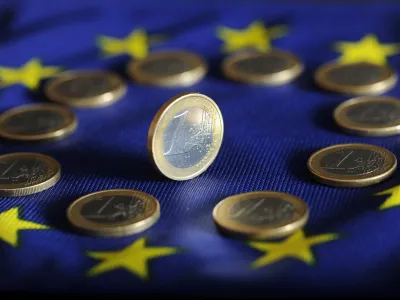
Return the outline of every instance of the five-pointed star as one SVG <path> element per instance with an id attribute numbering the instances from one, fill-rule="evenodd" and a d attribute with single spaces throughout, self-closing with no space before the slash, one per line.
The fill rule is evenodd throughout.
<path id="1" fill-rule="evenodd" d="M 335 44 L 335 48 L 337 51 L 342 53 L 341 57 L 339 58 L 339 62 L 344 63 L 348 63 L 367 62 L 376 64 L 381 65 L 385 65 L 387 57 L 399 53 L 400 48 L 398 44 L 381 44 L 375 35 L 369 34 L 357 42 L 340 42 Z"/>
<path id="2" fill-rule="evenodd" d="M 254 21 L 246 28 L 242 30 L 237 30 L 229 28 L 222 26 L 217 29 L 217 36 L 225 42 L 222 48 L 223 52 L 233 52 L 244 49 L 249 48 L 255 49 L 261 52 L 266 52 L 270 50 L 271 46 L 271 39 L 280 37 L 284 35 L 287 31 L 285 27 L 281 26 L 266 28 L 262 22 L 258 21 Z"/>
<path id="3" fill-rule="evenodd" d="M 328 242 L 339 238 L 338 234 L 326 234 L 308 237 L 306 237 L 303 231 L 299 230 L 291 236 L 281 242 L 274 243 L 272 242 L 249 242 L 250 246 L 260 251 L 267 253 L 252 263 L 251 267 L 255 269 L 260 268 L 266 265 L 271 264 L 285 258 L 292 257 L 301 260 L 310 265 L 315 263 L 311 247 L 318 244 Z"/>
<path id="4" fill-rule="evenodd" d="M 167 247 L 146 247 L 146 238 L 140 238 L 133 243 L 122 250 L 110 252 L 88 252 L 87 254 L 93 259 L 104 260 L 88 271 L 88 276 L 95 276 L 105 272 L 120 268 L 124 268 L 142 279 L 146 280 L 149 278 L 148 261 L 154 258 L 176 254 L 179 250 L 175 248 Z"/>
<path id="5" fill-rule="evenodd" d="M 379 208 L 380 210 L 384 210 L 390 208 L 400 205 L 400 186 L 397 186 L 392 188 L 376 194 L 374 194 L 378 196 L 383 195 L 391 195 L 387 199 Z"/>
<path id="6" fill-rule="evenodd" d="M 40 59 L 34 58 L 29 61 L 20 68 L 15 69 L 6 67 L 0 67 L 0 87 L 4 87 L 16 84 L 22 84 L 30 89 L 36 89 L 39 85 L 41 80 L 55 75 L 61 70 L 57 67 L 51 66 L 46 67 L 42 65 Z"/>
<path id="7" fill-rule="evenodd" d="M 18 247 L 18 232 L 21 230 L 28 230 L 49 229 L 49 227 L 44 225 L 28 221 L 22 220 L 19 217 L 19 207 L 15 207 L 1 213 L 0 214 L 0 239 L 14 247 Z"/>

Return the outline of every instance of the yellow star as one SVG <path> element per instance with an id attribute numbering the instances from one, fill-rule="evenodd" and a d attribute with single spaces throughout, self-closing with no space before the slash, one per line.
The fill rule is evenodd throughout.
<path id="1" fill-rule="evenodd" d="M 250 242 L 249 245 L 254 248 L 263 252 L 267 252 L 266 254 L 255 261 L 250 266 L 255 269 L 260 268 L 266 265 L 271 264 L 285 258 L 290 257 L 301 260 L 312 266 L 315 262 L 311 248 L 313 246 L 322 243 L 328 242 L 336 239 L 340 236 L 337 234 L 326 234 L 309 237 L 305 237 L 304 231 L 300 230 L 281 242 L 276 243 L 270 242 Z"/>
<path id="2" fill-rule="evenodd" d="M 49 227 L 44 225 L 39 224 L 32 222 L 19 219 L 19 207 L 15 207 L 1 213 L 0 214 L 0 239 L 14 247 L 18 247 L 18 232 L 21 230 L 30 230 L 49 229 Z"/>
<path id="3" fill-rule="evenodd" d="M 44 67 L 39 59 L 35 58 L 29 61 L 20 68 L 16 68 L 16 69 L 4 67 L 0 67 L 0 83 L 1 87 L 4 87 L 16 84 L 22 84 L 30 89 L 36 89 L 39 85 L 41 80 L 55 75 L 61 70 L 57 67 Z"/>
<path id="4" fill-rule="evenodd" d="M 261 21 L 254 21 L 246 28 L 242 30 L 238 30 L 229 28 L 222 26 L 217 29 L 217 36 L 224 41 L 224 44 L 221 51 L 228 52 L 233 52 L 244 49 L 249 48 L 257 50 L 261 52 L 266 52 L 270 50 L 271 46 L 271 39 L 280 37 L 286 34 L 287 30 L 286 27 L 280 26 L 266 28 Z"/>
<path id="5" fill-rule="evenodd" d="M 120 268 L 124 268 L 144 280 L 149 279 L 148 261 L 154 258 L 176 254 L 179 249 L 168 247 L 146 247 L 146 238 L 141 238 L 136 241 L 122 250 L 110 252 L 88 252 L 88 256 L 95 259 L 103 260 L 103 261 L 88 271 L 88 276 L 95 276 L 105 272 Z"/>
<path id="6" fill-rule="evenodd" d="M 374 194 L 377 196 L 384 195 L 391 195 L 391 196 L 387 198 L 387 199 L 379 208 L 380 210 L 384 210 L 390 208 L 400 205 L 400 186 L 397 186 L 379 193 Z"/>
<path id="7" fill-rule="evenodd" d="M 387 57 L 399 53 L 400 48 L 398 44 L 381 44 L 375 35 L 369 34 L 357 42 L 340 42 L 335 44 L 335 48 L 337 51 L 342 53 L 341 57 L 339 58 L 339 62 L 344 63 L 348 63 L 367 62 L 380 65 L 385 65 Z"/>

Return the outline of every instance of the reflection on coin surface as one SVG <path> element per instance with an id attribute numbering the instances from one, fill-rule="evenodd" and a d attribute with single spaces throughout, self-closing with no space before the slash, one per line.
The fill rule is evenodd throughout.
<path id="1" fill-rule="evenodd" d="M 205 61 L 197 54 L 185 51 L 172 51 L 168 52 L 159 52 L 153 53 L 144 59 L 140 60 L 133 60 L 128 67 L 128 72 L 133 80 L 139 83 L 144 84 L 166 87 L 177 87 L 190 86 L 200 81 L 206 74 L 208 67 Z"/>
<path id="2" fill-rule="evenodd" d="M 57 161 L 48 156 L 36 153 L 13 153 L 0 156 L 0 196 L 5 197 L 14 197 L 27 195 L 37 193 L 54 186 L 60 178 L 61 167 Z"/>
<path id="3" fill-rule="evenodd" d="M 72 225 L 82 232 L 90 235 L 99 236 L 123 236 L 130 235 L 144 231 L 156 223 L 160 215 L 160 209 L 159 202 L 152 196 L 143 192 L 132 190 L 107 190 L 89 194 L 78 199 L 70 205 L 67 212 L 67 216 Z"/>
<path id="4" fill-rule="evenodd" d="M 392 175 L 395 171 L 397 167 L 397 160 L 394 154 L 388 150 L 380 147 L 364 144 L 341 144 L 322 149 L 313 154 L 308 161 L 308 168 L 316 180 L 327 185 L 338 187 L 361 187 L 379 183 Z"/>
<path id="5" fill-rule="evenodd" d="M 279 50 L 272 50 L 267 53 L 246 52 L 232 55 L 225 59 L 222 65 L 223 72 L 227 78 L 249 84 L 273 86 L 281 85 L 290 82 L 299 76 L 303 70 L 303 66 L 297 57 L 290 53 Z"/>
<path id="6" fill-rule="evenodd" d="M 121 77 L 114 73 L 98 70 L 100 71 L 86 71 L 66 72 L 59 75 L 48 83 L 45 88 L 46 95 L 50 100 L 75 107 L 102 107 L 107 106 L 121 99 L 126 94 L 126 87 Z"/>
<path id="7" fill-rule="evenodd" d="M 301 228 L 306 224 L 309 214 L 309 210 L 307 204 L 302 200 L 292 195 L 277 192 L 259 191 L 231 196 L 223 200 L 216 205 L 213 211 L 214 220 L 221 230 L 229 234 L 237 236 L 241 236 L 252 239 L 257 239 L 278 238 L 286 236 Z"/>
<path id="8" fill-rule="evenodd" d="M 221 113 L 215 102 L 207 96 L 197 93 L 186 93 L 177 96 L 171 99 L 164 104 L 157 113 L 150 127 L 148 137 L 148 149 L 152 160 L 155 165 L 162 174 L 167 177 L 174 180 L 186 180 L 191 179 L 201 174 L 209 167 L 216 157 L 222 143 L 224 127 Z"/>
<path id="9" fill-rule="evenodd" d="M 316 83 L 323 89 L 346 94 L 381 94 L 393 88 L 397 81 L 397 76 L 390 67 L 367 63 L 368 62 L 362 63 L 342 64 L 335 62 L 323 65 L 316 71 L 315 78 Z"/>
<path id="10" fill-rule="evenodd" d="M 334 118 L 337 124 L 345 131 L 349 133 L 364 136 L 386 136 L 395 135 L 400 133 L 400 100 L 392 97 L 373 97 L 362 97 L 351 99 L 343 103 L 336 108 L 334 114 Z"/>
<path id="11" fill-rule="evenodd" d="M 0 137 L 16 140 L 27 141 L 32 141 L 55 140 L 66 137 L 74 132 L 77 126 L 77 120 L 72 111 L 60 105 L 42 104 L 44 105 L 25 105 L 11 109 L 3 113 L 0 117 Z"/>

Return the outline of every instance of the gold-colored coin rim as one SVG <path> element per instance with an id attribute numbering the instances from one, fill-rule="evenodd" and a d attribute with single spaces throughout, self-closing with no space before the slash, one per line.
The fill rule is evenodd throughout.
<path id="1" fill-rule="evenodd" d="M 354 121 L 347 117 L 347 113 L 350 108 L 355 105 L 361 104 L 368 103 L 386 102 L 394 104 L 400 107 L 400 99 L 392 97 L 378 96 L 364 96 L 350 99 L 342 103 L 335 109 L 334 114 L 334 119 L 337 125 L 344 131 L 348 133 L 363 136 L 373 136 L 377 137 L 382 136 L 388 136 L 395 135 L 400 133 L 400 120 L 391 123 L 386 125 L 368 125 L 359 123 Z"/>
<path id="2" fill-rule="evenodd" d="M 255 192 L 244 193 L 228 197 L 219 202 L 214 208 L 213 215 L 214 220 L 218 227 L 224 230 L 224 232 L 247 237 L 253 239 L 269 239 L 285 237 L 300 229 L 307 223 L 309 216 L 309 209 L 307 204 L 301 199 L 293 195 L 281 192 L 263 191 L 257 191 Z M 281 224 L 273 226 L 253 226 L 242 224 L 228 218 L 228 211 L 235 204 L 247 199 L 255 198 L 257 197 L 275 197 L 283 199 L 294 205 L 296 209 L 296 214 L 294 218 Z"/>
<path id="3" fill-rule="evenodd" d="M 0 115 L 0 137 L 1 137 L 13 140 L 26 141 L 57 140 L 66 137 L 70 135 L 76 130 L 78 123 L 77 119 L 74 113 L 66 107 L 56 104 L 33 104 L 29 105 L 25 105 L 12 108 L 6 111 Z M 32 135 L 26 134 L 10 133 L 2 129 L 2 125 L 4 122 L 18 114 L 23 113 L 29 111 L 34 111 L 36 110 L 50 110 L 57 111 L 62 116 L 65 121 L 65 126 L 55 131 L 41 134 Z"/>
<path id="4" fill-rule="evenodd" d="M 266 53 L 253 52 L 247 51 L 231 55 L 224 59 L 222 63 L 222 69 L 225 76 L 226 77 L 231 80 L 249 84 L 273 86 L 283 85 L 292 81 L 298 77 L 303 71 L 304 67 L 298 57 L 291 53 L 281 50 L 273 49 Z M 262 56 L 266 56 L 271 55 L 278 56 L 286 60 L 290 63 L 290 67 L 279 72 L 263 75 L 239 71 L 235 67 L 235 65 L 238 61 Z"/>
<path id="5" fill-rule="evenodd" d="M 167 101 L 159 110 L 156 114 L 149 128 L 147 148 L 152 162 L 159 172 L 168 178 L 178 181 L 188 180 L 196 177 L 206 171 L 216 158 L 222 144 L 224 129 L 223 118 L 218 106 L 212 99 L 205 95 L 198 93 L 184 93 L 176 96 Z M 199 107 L 208 113 L 212 120 L 213 136 L 212 146 L 209 151 L 198 164 L 188 168 L 178 168 L 169 163 L 163 154 L 164 144 L 163 135 L 165 130 L 170 123 L 171 119 L 179 112 L 188 107 Z"/>
<path id="6" fill-rule="evenodd" d="M 55 170 L 55 174 L 51 177 L 46 179 L 41 182 L 30 186 L 26 186 L 26 184 L 0 184 L 0 196 L 5 197 L 13 197 L 24 196 L 33 194 L 38 193 L 47 189 L 53 186 L 58 182 L 61 177 L 61 167 L 59 163 L 53 158 L 47 155 L 37 153 L 29 152 L 17 152 L 15 153 L 11 153 L 0 156 L 0 161 L 3 159 L 13 157 L 29 157 L 33 158 L 40 159 L 50 166 Z"/>
<path id="7" fill-rule="evenodd" d="M 45 94 L 49 100 L 78 108 L 83 108 L 106 107 L 120 100 L 127 92 L 127 88 L 122 78 L 115 73 L 99 70 L 80 70 L 78 71 L 69 71 L 58 74 L 56 77 L 46 84 L 44 90 Z M 91 77 L 94 76 L 101 76 L 110 78 L 118 83 L 118 87 L 115 89 L 100 95 L 96 96 L 73 98 L 64 95 L 57 92 L 56 86 L 68 80 L 84 77 Z"/>
<path id="8" fill-rule="evenodd" d="M 86 234 L 94 236 L 102 236 L 106 237 L 111 236 L 117 237 L 122 236 L 126 236 L 142 232 L 152 226 L 158 221 L 160 214 L 160 205 L 157 199 L 151 195 L 141 191 L 125 189 L 115 189 L 111 190 L 104 190 L 88 194 L 77 199 L 67 208 L 67 217 L 70 223 L 79 231 Z M 115 195 L 115 194 L 122 195 L 135 196 L 153 205 L 152 210 L 145 213 L 143 217 L 134 221 L 130 220 L 113 224 L 104 224 L 98 223 L 88 220 L 81 215 L 81 208 L 87 203 L 100 196 Z"/>
<path id="9" fill-rule="evenodd" d="M 132 79 L 140 84 L 164 87 L 185 87 L 193 85 L 203 79 L 208 70 L 208 63 L 200 56 L 198 54 L 187 51 L 175 51 L 171 50 L 169 51 L 161 51 L 152 53 L 146 58 L 138 60 L 132 60 L 128 65 L 127 72 Z M 142 65 L 147 63 L 150 61 L 166 58 L 172 58 L 178 57 L 193 62 L 191 63 L 197 67 L 179 74 L 164 76 L 158 76 L 154 74 L 149 74 L 142 71 Z"/>
<path id="10" fill-rule="evenodd" d="M 392 152 L 384 148 L 368 144 L 359 144 L 355 143 L 353 144 L 340 144 L 327 147 L 319 150 L 312 154 L 307 163 L 307 166 L 314 179 L 323 184 L 335 187 L 364 187 L 379 183 L 390 177 L 397 169 L 397 158 Z M 320 166 L 321 159 L 329 152 L 334 152 L 338 150 L 347 149 L 345 148 L 360 149 L 368 149 L 378 153 L 385 159 L 384 170 L 381 168 L 371 173 L 360 175 L 346 175 L 329 173 L 322 168 Z"/>
<path id="11" fill-rule="evenodd" d="M 354 95 L 376 95 L 381 94 L 393 88 L 397 82 L 398 78 L 396 74 L 391 67 L 372 64 L 367 62 L 354 63 L 350 63 L 346 64 L 335 61 L 324 64 L 318 68 L 314 76 L 314 79 L 317 85 L 326 90 L 345 94 Z M 358 64 L 374 65 L 385 69 L 386 72 L 386 76 L 381 78 L 382 79 L 372 84 L 360 85 L 347 85 L 337 84 L 331 81 L 327 80 L 326 75 L 328 73 L 334 69 L 342 68 L 342 67 L 350 65 L 360 65 Z"/>

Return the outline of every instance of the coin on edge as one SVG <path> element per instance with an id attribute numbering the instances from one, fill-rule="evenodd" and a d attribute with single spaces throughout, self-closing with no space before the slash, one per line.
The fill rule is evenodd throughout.
<path id="1" fill-rule="evenodd" d="M 121 77 L 115 73 L 98 70 L 83 70 L 81 71 L 72 71 L 61 73 L 45 85 L 45 94 L 50 100 L 74 107 L 86 108 L 103 107 L 110 105 L 119 100 L 125 95 L 127 89 L 125 84 Z"/>
<path id="2" fill-rule="evenodd" d="M 126 236 L 141 232 L 149 228 L 156 223 L 160 215 L 160 206 L 158 201 L 152 196 L 146 193 L 134 190 L 115 189 L 117 190 L 106 190 L 93 193 L 83 196 L 72 203 L 67 210 L 67 217 L 71 224 L 79 231 L 93 236 L 116 237 Z"/>
<path id="3" fill-rule="evenodd" d="M 235 195 L 227 198 L 218 203 L 213 210 L 213 217 L 215 222 L 222 232 L 240 237 L 245 237 L 251 239 L 271 239 L 284 237 L 289 235 L 303 227 L 306 223 L 309 216 L 309 209 L 306 203 L 297 197 L 285 193 L 265 191 L 257 191 Z"/>
<path id="4" fill-rule="evenodd" d="M 346 94 L 355 95 L 359 94 L 374 95 L 383 93 L 393 88 L 397 82 L 397 76 L 393 69 L 388 66 L 384 66 L 365 62 L 344 64 L 336 62 L 331 62 L 321 66 L 315 73 L 315 81 L 321 88 L 335 92 Z"/>
<path id="5" fill-rule="evenodd" d="M 15 197 L 38 193 L 55 185 L 59 181 L 61 174 L 61 166 L 56 160 L 46 155 L 35 153 L 11 153 L 11 154 L 0 155 L 0 196 L 5 197 Z"/>
<path id="6" fill-rule="evenodd" d="M 220 111 L 216 103 L 210 98 L 204 95 L 197 93 L 184 93 L 173 98 L 166 102 L 158 111 L 151 124 L 148 135 L 148 150 L 153 163 L 160 172 L 165 176 L 171 179 L 180 181 L 191 179 L 201 174 L 212 164 L 218 153 L 222 143 L 224 130 L 223 119 Z"/>
<path id="7" fill-rule="evenodd" d="M 337 124 L 342 130 L 351 134 L 366 136 L 388 136 L 400 134 L 400 99 L 390 97 L 366 96 L 351 99 L 342 103 L 334 110 L 334 119 Z"/>
<path id="8" fill-rule="evenodd" d="M 222 70 L 226 77 L 232 80 L 244 83 L 257 85 L 276 86 L 288 83 L 297 78 L 303 71 L 303 65 L 296 56 L 288 52 L 274 49 L 266 53 L 250 52 L 244 52 L 230 55 L 222 62 Z"/>
<path id="9" fill-rule="evenodd" d="M 203 79 L 208 69 L 207 64 L 203 58 L 194 53 L 186 51 L 163 51 L 161 52 L 155 52 L 143 59 L 137 60 L 133 60 L 129 63 L 127 72 L 132 79 L 139 83 L 149 85 L 164 87 L 185 87 L 193 85 Z"/>
<path id="10" fill-rule="evenodd" d="M 35 141 L 58 140 L 66 137 L 73 133 L 76 129 L 78 124 L 77 119 L 72 111 L 65 107 L 60 105 L 46 104 L 36 104 L 32 105 L 23 105 L 9 110 L 0 115 L 0 137 L 14 140 L 25 141 Z"/>
<path id="11" fill-rule="evenodd" d="M 314 153 L 308 160 L 308 169 L 316 180 L 324 184 L 336 187 L 363 187 L 379 183 L 390 177 L 395 171 L 397 167 L 397 160 L 395 155 L 388 150 L 377 146 L 365 144 L 341 144 L 322 149 Z"/>

